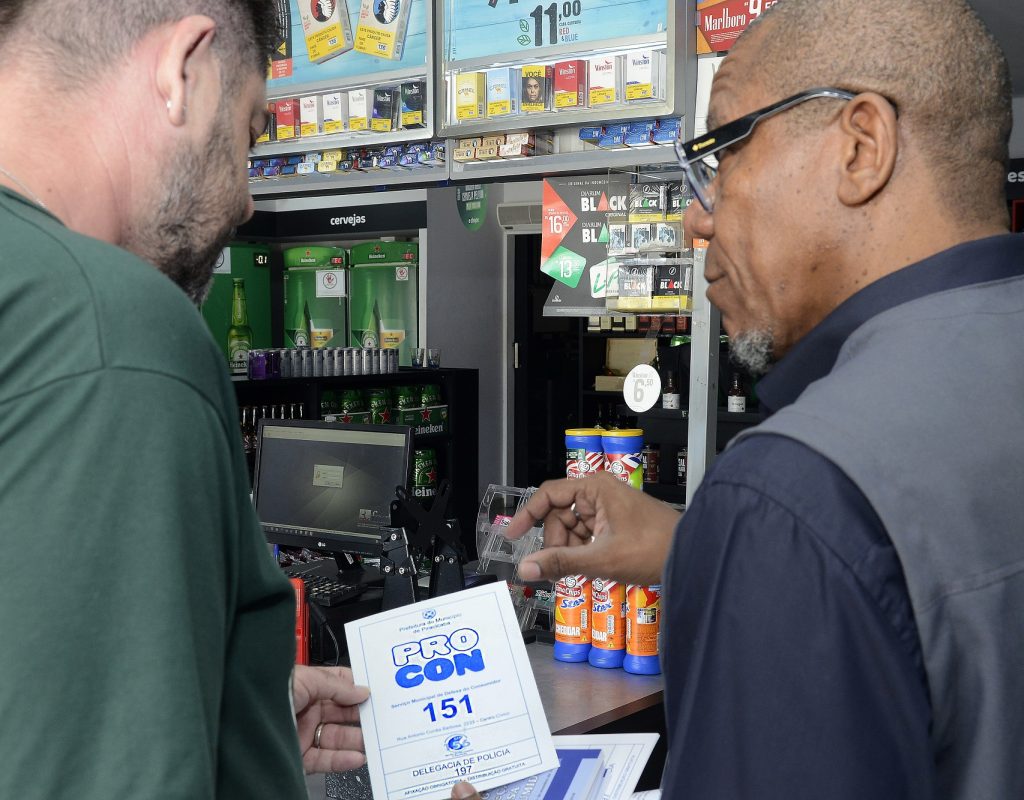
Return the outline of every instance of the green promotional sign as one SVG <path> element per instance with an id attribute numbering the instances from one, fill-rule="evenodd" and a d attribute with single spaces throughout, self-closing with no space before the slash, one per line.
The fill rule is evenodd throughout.
<path id="1" fill-rule="evenodd" d="M 460 216 L 465 227 L 471 231 L 477 231 L 482 227 L 485 221 L 487 212 L 488 190 L 487 186 L 477 184 L 456 187 L 456 202 Z"/>
<path id="2" fill-rule="evenodd" d="M 210 290 L 201 308 L 201 312 L 208 325 L 215 340 L 224 353 L 226 361 L 229 357 L 229 335 L 232 324 L 232 310 L 236 300 L 235 281 L 240 280 L 238 287 L 244 300 L 248 326 L 251 330 L 250 347 L 258 349 L 271 347 L 271 300 L 269 266 L 269 250 L 263 246 L 233 245 L 222 254 L 214 275 Z"/>

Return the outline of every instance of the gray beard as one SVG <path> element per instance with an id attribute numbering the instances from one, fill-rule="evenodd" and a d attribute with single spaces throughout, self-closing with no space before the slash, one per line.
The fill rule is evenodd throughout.
<path id="1" fill-rule="evenodd" d="M 742 332 L 730 339 L 730 361 L 741 367 L 754 377 L 759 377 L 767 373 L 771 365 L 771 360 L 774 347 L 774 337 L 770 329 L 756 329 Z"/>

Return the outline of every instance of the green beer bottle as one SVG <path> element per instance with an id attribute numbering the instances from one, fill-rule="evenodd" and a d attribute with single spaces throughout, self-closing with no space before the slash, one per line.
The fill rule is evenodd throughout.
<path id="1" fill-rule="evenodd" d="M 292 347 L 303 348 L 310 346 L 310 333 L 308 309 L 304 296 L 303 280 L 297 276 L 293 276 L 286 284 L 287 295 L 285 305 L 288 316 L 285 325 L 285 331 Z M 290 344 L 286 340 L 286 345 Z"/>
<path id="2" fill-rule="evenodd" d="M 437 464 L 435 450 L 428 448 L 414 450 L 414 475 L 413 496 L 417 498 L 432 498 L 436 496 L 437 490 Z"/>
<path id="3" fill-rule="evenodd" d="M 247 370 L 249 352 L 252 346 L 252 331 L 248 323 L 247 309 L 244 282 L 241 278 L 233 278 L 231 325 L 228 331 L 227 347 L 230 369 L 233 374 L 245 374 Z"/>

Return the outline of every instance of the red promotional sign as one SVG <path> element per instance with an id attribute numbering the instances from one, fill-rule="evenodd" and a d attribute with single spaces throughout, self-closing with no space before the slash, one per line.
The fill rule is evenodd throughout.
<path id="1" fill-rule="evenodd" d="M 761 13 L 774 4 L 778 0 L 700 0 L 697 5 L 699 20 L 697 35 L 697 50 L 699 54 L 728 51 L 740 35 Z"/>

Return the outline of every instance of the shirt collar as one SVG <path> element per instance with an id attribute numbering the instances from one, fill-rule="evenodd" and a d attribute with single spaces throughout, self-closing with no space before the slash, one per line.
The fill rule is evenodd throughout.
<path id="1" fill-rule="evenodd" d="M 856 329 L 875 316 L 898 305 L 938 292 L 993 281 L 1024 274 L 1024 235 L 1003 234 L 960 244 L 881 278 L 848 298 L 798 342 L 756 385 L 763 415 L 768 416 L 794 402 L 811 383 L 827 375 L 835 364 L 843 344 Z"/>

